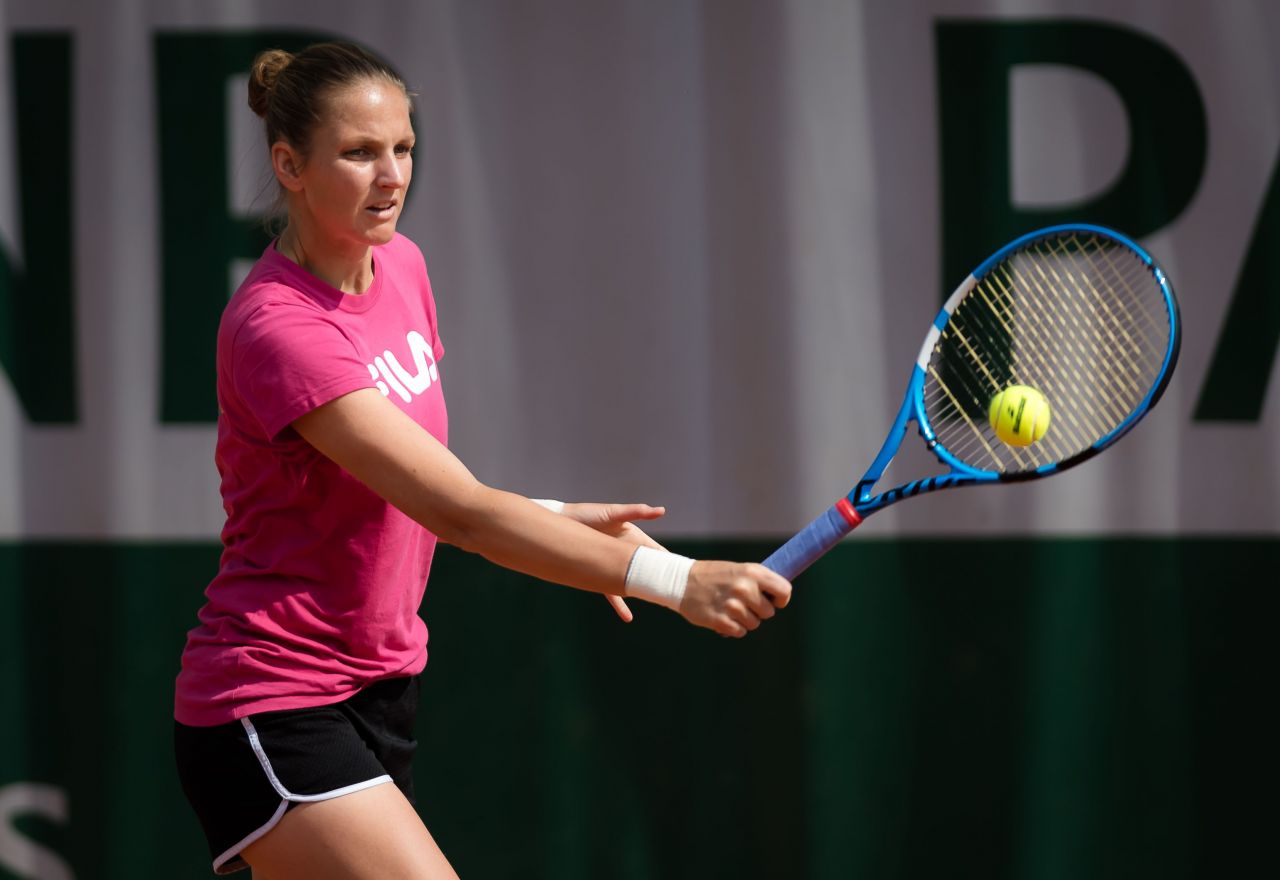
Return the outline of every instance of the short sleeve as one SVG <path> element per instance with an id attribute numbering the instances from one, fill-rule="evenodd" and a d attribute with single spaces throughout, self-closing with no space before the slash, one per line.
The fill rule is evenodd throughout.
<path id="1" fill-rule="evenodd" d="M 427 288 L 426 306 L 432 335 L 432 341 L 433 357 L 439 362 L 444 356 L 445 349 L 439 334 L 435 301 L 428 281 Z"/>
<path id="2" fill-rule="evenodd" d="M 438 361 L 444 356 L 444 346 L 439 334 L 436 304 L 424 256 L 419 248 L 410 242 L 409 246 L 414 256 L 414 270 L 417 283 L 424 295 L 424 303 L 432 337 L 431 341 L 434 359 Z"/>
<path id="3" fill-rule="evenodd" d="M 232 342 L 229 361 L 232 391 L 258 423 L 266 437 L 274 438 L 295 419 L 340 396 L 362 388 L 375 387 L 367 365 L 343 330 L 322 313 L 302 305 L 283 303 L 266 303 L 249 315 L 238 329 Z"/>

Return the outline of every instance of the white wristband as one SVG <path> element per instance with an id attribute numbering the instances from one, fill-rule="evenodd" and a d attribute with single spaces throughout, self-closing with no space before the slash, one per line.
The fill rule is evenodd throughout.
<path id="1" fill-rule="evenodd" d="M 563 512 L 565 505 L 562 501 L 547 499 L 529 499 L 533 502 L 540 505 L 554 513 L 559 514 Z"/>
<path id="2" fill-rule="evenodd" d="M 633 555 L 625 579 L 626 595 L 663 605 L 673 610 L 678 611 L 687 586 L 688 574 L 695 560 L 682 556 L 648 547 L 640 546 Z"/>

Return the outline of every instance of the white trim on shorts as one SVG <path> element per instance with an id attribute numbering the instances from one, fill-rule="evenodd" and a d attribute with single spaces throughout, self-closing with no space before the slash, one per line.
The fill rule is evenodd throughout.
<path id="1" fill-rule="evenodd" d="M 291 802 L 300 803 L 324 801 L 393 781 L 391 776 L 387 774 L 319 794 L 303 795 L 290 792 L 277 777 L 261 744 L 256 730 L 249 717 L 242 717 L 240 721 L 245 729 L 251 746 L 272 787 L 282 798 L 280 805 L 268 821 L 214 859 L 213 866 L 215 873 L 229 860 L 239 855 L 243 849 L 262 837 L 277 825 Z"/>

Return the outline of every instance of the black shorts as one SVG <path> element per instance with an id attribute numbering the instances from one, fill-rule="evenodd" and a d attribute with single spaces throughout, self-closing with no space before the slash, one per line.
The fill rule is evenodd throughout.
<path id="1" fill-rule="evenodd" d="M 208 841 L 215 874 L 227 874 L 248 867 L 239 853 L 273 828 L 288 809 L 298 804 L 329 799 L 391 781 L 414 803 L 411 762 L 416 745 L 413 734 L 419 687 L 418 676 L 383 680 L 367 687 L 342 702 L 321 707 L 264 712 L 214 727 L 194 727 L 175 722 L 175 750 L 181 786 L 196 812 Z"/>

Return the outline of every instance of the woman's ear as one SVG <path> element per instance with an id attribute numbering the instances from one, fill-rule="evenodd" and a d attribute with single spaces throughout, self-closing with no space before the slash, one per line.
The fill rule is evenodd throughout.
<path id="1" fill-rule="evenodd" d="M 277 141 L 271 148 L 271 158 L 274 174 L 281 185 L 291 192 L 298 192 L 302 187 L 301 175 L 302 165 L 302 157 L 293 147 L 283 141 Z"/>

